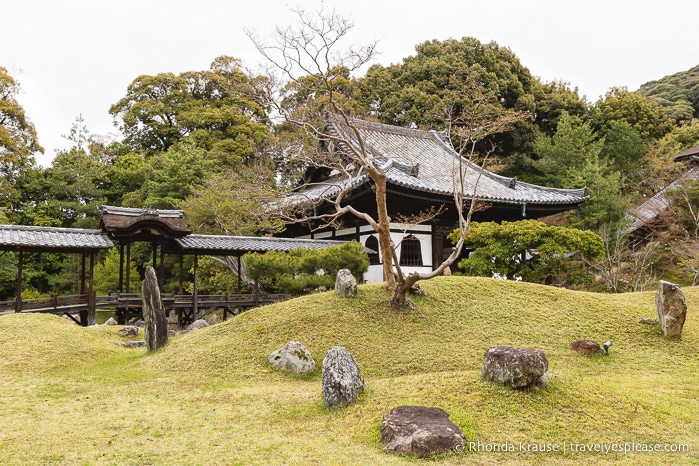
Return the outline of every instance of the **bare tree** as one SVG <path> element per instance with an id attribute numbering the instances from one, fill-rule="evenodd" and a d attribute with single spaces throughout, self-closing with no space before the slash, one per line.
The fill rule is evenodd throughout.
<path id="1" fill-rule="evenodd" d="M 330 209 L 322 213 L 309 213 L 320 200 L 309 198 L 305 205 L 295 205 L 305 209 L 302 217 L 288 216 L 286 220 L 312 222 L 318 228 L 336 224 L 341 217 L 350 214 L 366 222 L 377 233 L 380 252 L 383 259 L 383 278 L 393 295 L 391 305 L 401 308 L 413 307 L 405 293 L 417 282 L 440 275 L 459 257 L 472 215 L 480 204 L 473 200 L 477 184 L 468 195 L 464 191 L 464 179 L 467 170 L 484 170 L 461 157 L 455 157 L 453 166 L 454 202 L 457 207 L 459 238 L 448 259 L 430 273 L 404 274 L 396 255 L 396 245 L 391 241 L 389 211 L 387 203 L 387 176 L 381 161 L 373 157 L 353 117 L 356 105 L 352 98 L 351 76 L 371 61 L 376 56 L 376 42 L 364 47 L 340 48 L 353 25 L 335 12 L 318 11 L 311 14 L 297 9 L 298 25 L 286 28 L 277 28 L 273 43 L 265 43 L 248 30 L 248 35 L 268 64 L 264 86 L 265 103 L 282 121 L 285 126 L 301 129 L 304 135 L 296 141 L 303 142 L 291 156 L 314 168 L 303 181 L 307 187 L 321 186 L 312 173 L 337 173 L 344 183 L 329 185 L 321 201 L 330 203 Z M 508 129 L 522 115 L 502 113 L 493 118 L 493 95 L 474 83 L 467 97 L 461 96 L 460 102 L 468 101 L 469 105 L 449 109 L 450 119 L 455 125 L 449 128 L 457 137 L 460 155 L 475 153 L 475 145 L 489 135 Z M 375 194 L 376 216 L 359 210 L 345 201 L 358 180 L 368 176 Z M 333 132 L 326 124 L 327 118 L 335 118 L 346 130 Z M 421 223 L 439 213 L 434 211 L 420 214 L 408 223 Z"/>

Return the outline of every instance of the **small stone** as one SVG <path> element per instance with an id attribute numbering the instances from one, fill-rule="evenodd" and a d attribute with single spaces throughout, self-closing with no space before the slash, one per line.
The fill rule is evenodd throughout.
<path id="1" fill-rule="evenodd" d="M 117 320 L 113 317 L 111 317 L 103 324 L 109 326 L 113 326 L 118 325 L 118 324 Z"/>
<path id="2" fill-rule="evenodd" d="M 128 348 L 137 348 L 146 347 L 146 342 L 143 340 L 129 340 L 131 341 L 119 342 L 114 342 L 116 345 Z"/>
<path id="3" fill-rule="evenodd" d="M 591 340 L 581 339 L 569 343 L 570 348 L 579 353 L 586 355 L 599 354 L 603 352 L 602 348 L 597 341 Z"/>
<path id="4" fill-rule="evenodd" d="M 466 437 L 458 427 L 450 421 L 446 412 L 439 408 L 415 406 L 400 406 L 391 410 L 389 414 L 383 416 L 381 428 L 382 442 L 386 444 L 385 450 L 391 453 L 404 454 L 419 457 L 426 457 L 434 455 L 448 453 L 466 444 Z"/>
<path id="5" fill-rule="evenodd" d="M 277 368 L 281 370 L 287 370 L 296 373 L 311 374 L 315 368 L 315 363 L 310 352 L 298 341 L 291 341 L 282 348 L 275 351 L 268 355 L 268 361 Z"/>
<path id="6" fill-rule="evenodd" d="M 125 326 L 118 332 L 121 334 L 127 336 L 137 336 L 139 333 L 139 327 L 133 326 Z"/>
<path id="7" fill-rule="evenodd" d="M 659 320 L 650 318 L 639 317 L 638 319 L 638 323 L 645 324 L 657 324 Z"/>
<path id="8" fill-rule="evenodd" d="M 416 283 L 414 284 L 413 284 L 409 290 L 408 290 L 410 294 L 417 296 L 427 296 L 427 293 L 423 290 L 419 284 L 420 283 Z"/>

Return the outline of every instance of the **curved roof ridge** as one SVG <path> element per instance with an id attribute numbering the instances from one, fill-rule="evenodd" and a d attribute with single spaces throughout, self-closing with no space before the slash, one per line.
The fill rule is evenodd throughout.
<path id="1" fill-rule="evenodd" d="M 103 231 L 98 229 L 87 229 L 77 228 L 55 227 L 41 226 L 27 225 L 0 224 L 0 229 L 7 230 L 25 231 L 46 232 L 65 233 L 98 235 L 103 233 Z"/>
<path id="2" fill-rule="evenodd" d="M 412 137 L 429 138 L 436 138 L 443 142 L 442 135 L 445 133 L 434 130 L 427 130 L 397 126 L 378 122 L 370 121 L 348 116 L 348 120 L 359 129 L 372 130 L 387 133 Z M 343 116 L 333 113 L 328 113 L 328 121 L 333 125 L 339 125 L 346 126 Z"/>

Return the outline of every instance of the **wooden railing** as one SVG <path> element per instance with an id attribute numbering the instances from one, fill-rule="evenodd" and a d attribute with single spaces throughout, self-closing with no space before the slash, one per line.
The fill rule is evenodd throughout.
<path id="1" fill-rule="evenodd" d="M 21 312 L 45 312 L 61 314 L 66 312 L 72 313 L 87 309 L 89 298 L 89 294 L 79 294 L 75 295 L 55 295 L 44 297 L 25 299 L 21 301 Z M 16 303 L 14 299 L 11 301 L 0 301 L 0 312 L 14 312 L 16 309 Z"/>
<path id="2" fill-rule="evenodd" d="M 194 295 L 176 295 L 172 293 L 163 293 L 161 297 L 166 310 L 191 310 L 196 309 L 204 312 L 216 308 L 245 310 L 254 307 L 290 299 L 289 295 L 264 293 L 260 294 L 212 294 L 198 295 L 195 304 Z M 57 295 L 21 300 L 21 312 L 41 312 L 59 314 L 74 314 L 87 311 L 90 307 L 90 294 L 80 294 L 76 295 Z M 130 309 L 136 311 L 142 309 L 142 299 L 140 293 L 127 293 L 113 292 L 103 296 L 93 296 L 94 303 L 92 308 L 111 309 Z M 4 314 L 16 312 L 16 301 L 0 301 L 0 314 Z"/>

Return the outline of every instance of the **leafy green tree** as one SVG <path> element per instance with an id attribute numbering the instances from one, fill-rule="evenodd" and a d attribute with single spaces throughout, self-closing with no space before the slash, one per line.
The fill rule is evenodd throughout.
<path id="1" fill-rule="evenodd" d="M 583 117 L 588 113 L 587 102 L 579 96 L 577 87 L 571 89 L 569 84 L 559 81 L 553 81 L 546 83 L 538 83 L 533 87 L 534 107 L 533 112 L 534 116 L 534 120 L 538 127 L 550 137 L 555 133 L 560 118 L 565 115 Z"/>
<path id="2" fill-rule="evenodd" d="M 689 70 L 673 74 L 654 81 L 642 84 L 638 92 L 664 108 L 666 115 L 678 123 L 691 120 L 693 118 L 699 118 L 699 64 Z"/>
<path id="3" fill-rule="evenodd" d="M 650 196 L 666 186 L 677 178 L 682 171 L 686 170 L 686 164 L 675 162 L 674 158 L 680 151 L 699 145 L 699 119 L 695 119 L 681 123 L 660 139 L 650 144 L 645 157 L 648 174 L 639 187 L 643 189 L 645 195 Z"/>
<path id="4" fill-rule="evenodd" d="M 589 198 L 579 211 L 567 213 L 567 217 L 573 226 L 583 229 L 589 229 L 599 232 L 603 229 L 614 231 L 622 226 L 624 218 L 629 206 L 628 196 L 624 195 L 622 188 L 623 184 L 621 174 L 611 168 L 605 159 L 597 156 L 585 160 L 581 166 L 570 170 L 571 185 L 579 187 L 586 186 L 586 192 Z"/>
<path id="5" fill-rule="evenodd" d="M 181 201 L 194 192 L 203 182 L 209 172 L 212 162 L 206 159 L 206 154 L 204 150 L 196 147 L 193 143 L 182 143 L 172 147 L 164 153 L 152 159 L 153 171 L 152 179 L 146 182 L 144 189 L 146 193 L 145 204 L 150 207 L 165 209 L 172 209 Z"/>
<path id="6" fill-rule="evenodd" d="M 605 137 L 600 156 L 606 160 L 614 171 L 618 171 L 621 175 L 625 193 L 642 183 L 647 175 L 646 169 L 647 161 L 645 157 L 648 145 L 628 123 L 620 121 L 618 122 L 613 122 Z"/>
<path id="7" fill-rule="evenodd" d="M 38 152 L 43 153 L 43 148 L 39 145 L 35 129 L 33 125 L 26 116 L 24 110 L 16 100 L 16 96 L 19 92 L 19 84 L 10 76 L 5 68 L 0 66 L 0 207 L 8 207 L 19 200 L 21 193 L 17 186 L 17 181 L 20 175 L 35 165 L 33 154 Z"/>
<path id="8" fill-rule="evenodd" d="M 13 296 L 15 282 L 17 274 L 17 260 L 14 253 L 10 251 L 0 251 L 0 300 L 5 300 L 9 297 Z M 10 224 L 9 220 L 4 211 L 0 207 L 0 225 Z"/>
<path id="9" fill-rule="evenodd" d="M 583 262 L 588 262 L 600 258 L 604 252 L 604 245 L 601 238 L 594 233 L 573 228 L 550 226 L 535 220 L 524 220 L 515 222 L 497 222 L 473 223 L 466 240 L 476 247 L 468 258 L 462 260 L 458 265 L 466 274 L 480 276 L 498 276 L 513 280 L 519 279 L 529 282 L 554 284 L 559 286 L 590 283 L 593 277 L 584 269 Z M 454 233 L 449 237 L 454 238 Z"/>
<path id="10" fill-rule="evenodd" d="M 110 108 L 111 115 L 122 120 L 121 130 L 125 135 L 125 143 L 134 151 L 144 151 L 148 156 L 168 150 L 178 143 L 185 142 L 205 151 L 208 158 L 221 168 L 230 167 L 253 159 L 258 146 L 266 141 L 269 135 L 265 110 L 256 101 L 256 78 L 247 76 L 238 60 L 223 56 L 215 60 L 208 71 L 185 72 L 178 75 L 171 73 L 161 73 L 154 76 L 141 75 L 129 85 L 126 96 Z"/>
<path id="11" fill-rule="evenodd" d="M 534 152 L 536 159 L 531 162 L 533 167 L 538 171 L 539 176 L 529 176 L 534 181 L 557 187 L 572 187 L 571 171 L 580 168 L 587 161 L 598 157 L 602 148 L 602 143 L 598 141 L 595 133 L 588 123 L 584 122 L 578 117 L 569 115 L 564 112 L 559 119 L 555 134 L 551 137 L 541 134 L 535 139 Z"/>
<path id="12" fill-rule="evenodd" d="M 99 205 L 105 204 L 105 192 L 108 168 L 101 162 L 95 159 L 85 152 L 74 147 L 70 150 L 59 152 L 54 159 L 51 166 L 44 171 L 46 202 L 59 216 L 63 227 L 96 228 L 99 224 Z"/>
<path id="13" fill-rule="evenodd" d="M 120 265 L 118 248 L 111 248 L 106 254 L 103 260 L 95 264 L 94 276 L 95 290 L 98 294 L 106 294 L 110 292 L 116 292 L 119 288 L 119 271 Z M 141 280 L 135 263 L 131 261 L 130 282 L 130 290 L 138 290 L 141 284 Z M 126 276 L 126 270 L 124 270 L 124 280 Z"/>
<path id="14" fill-rule="evenodd" d="M 615 122 L 625 122 L 635 130 L 639 136 L 645 140 L 658 139 L 671 130 L 672 122 L 665 114 L 662 108 L 656 103 L 650 101 L 639 93 L 629 91 L 624 87 L 610 89 L 603 98 L 599 99 L 591 110 L 589 117 L 592 127 L 602 135 L 606 135 Z"/>
<path id="15" fill-rule="evenodd" d="M 534 112 L 536 108 L 533 92 L 538 83 L 510 49 L 500 46 L 494 42 L 484 44 L 474 38 L 465 37 L 460 40 L 451 39 L 443 41 L 433 40 L 416 45 L 416 55 L 404 59 L 402 63 L 388 66 L 373 65 L 359 82 L 361 89 L 360 98 L 365 108 L 385 123 L 403 126 L 415 125 L 420 128 L 444 130 L 455 116 L 462 113 L 463 101 L 455 100 L 454 95 L 465 95 L 462 91 L 476 81 L 495 96 L 496 101 L 506 109 Z M 512 133 L 491 137 L 504 153 L 510 152 L 517 140 L 528 140 L 532 137 L 517 133 L 516 137 Z M 516 129 L 525 132 L 531 132 L 531 128 L 520 124 Z M 446 113 L 444 109 L 453 109 Z"/>
<path id="16" fill-rule="evenodd" d="M 148 181 L 153 178 L 153 167 L 141 154 L 130 152 L 126 154 L 118 157 L 109 165 L 109 169 L 107 173 L 107 190 L 106 195 L 108 205 L 143 208 L 141 207 L 147 207 L 146 203 L 147 189 L 144 189 Z"/>
<path id="17" fill-rule="evenodd" d="M 285 226 L 280 220 L 266 217 L 266 205 L 278 199 L 281 194 L 275 187 L 274 180 L 267 169 L 263 167 L 242 167 L 238 170 L 209 177 L 188 196 L 182 201 L 175 202 L 175 206 L 183 210 L 187 223 L 199 232 L 216 234 L 239 235 L 254 235 L 262 232 L 269 233 L 279 231 Z"/>

